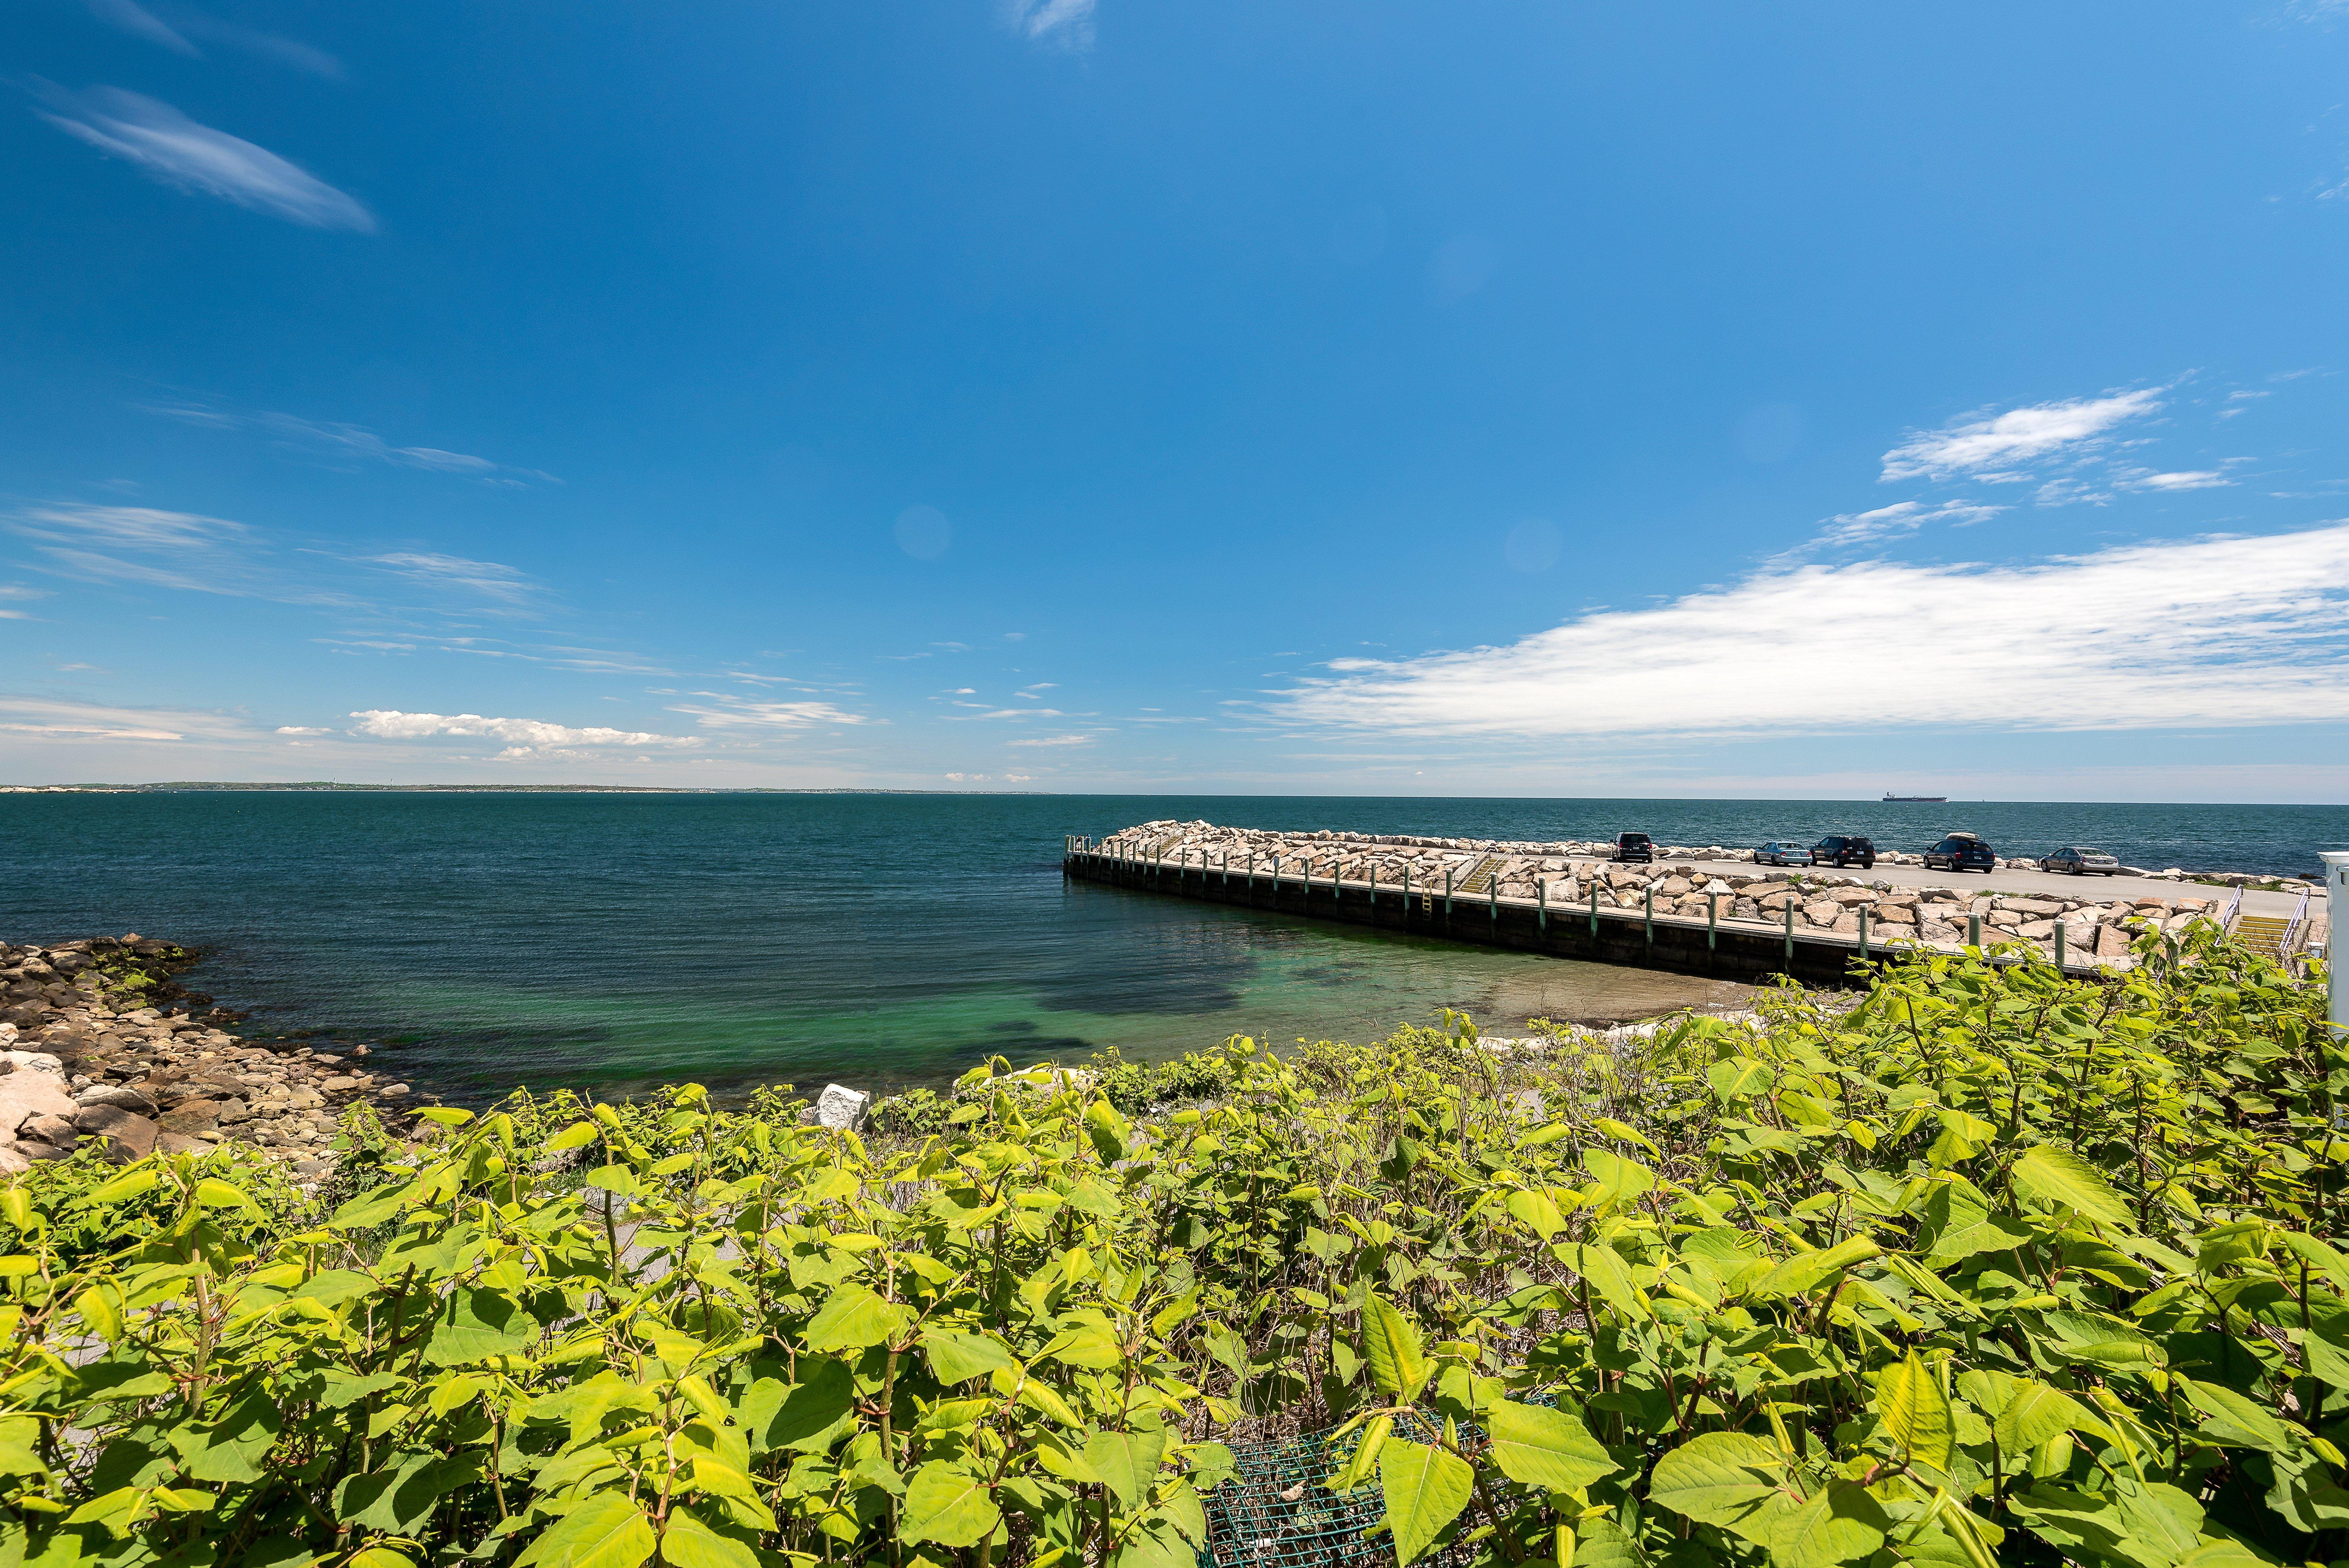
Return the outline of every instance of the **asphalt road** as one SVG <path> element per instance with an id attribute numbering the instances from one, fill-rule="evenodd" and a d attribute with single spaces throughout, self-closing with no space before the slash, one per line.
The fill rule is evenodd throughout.
<path id="1" fill-rule="evenodd" d="M 2027 871 L 1961 873 L 1879 862 L 1871 872 L 1852 867 L 1839 873 L 1827 865 L 1816 869 L 1823 874 L 1843 874 L 1908 887 L 1941 887 L 2103 901 L 2122 897 L 2167 899 L 2211 898 L 2222 904 L 2231 896 L 2231 889 L 2157 879 L 2082 876 Z M 2245 913 L 2290 916 L 2298 903 L 2299 894 L 2246 890 L 2243 905 Z M 1745 874 L 1763 874 L 1779 868 L 1716 861 L 1666 861 L 1661 863 L 1711 875 L 1729 869 Z M 2323 911 L 2325 899 L 2321 890 L 2310 901 L 2311 914 Z"/>

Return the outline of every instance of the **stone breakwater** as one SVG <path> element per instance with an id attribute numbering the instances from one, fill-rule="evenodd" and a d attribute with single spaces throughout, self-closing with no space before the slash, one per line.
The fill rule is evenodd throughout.
<path id="1" fill-rule="evenodd" d="M 1716 848 L 1661 851 L 1667 858 L 1717 861 L 1717 869 L 1591 863 L 1612 851 L 1612 843 L 1498 841 L 1228 829 L 1202 821 L 1163 820 L 1123 829 L 1102 841 L 1103 852 L 1198 871 L 1270 873 L 1276 857 L 1285 876 L 1339 877 L 1401 892 L 1407 874 L 1413 893 L 1441 896 L 1449 872 L 1456 899 L 1484 901 L 1492 879 L 1502 899 L 1532 902 L 1543 896 L 1555 912 L 1588 909 L 1595 893 L 1599 908 L 1758 925 L 1781 932 L 1791 904 L 1795 935 L 1858 935 L 1865 911 L 1871 945 L 1909 943 L 1953 950 L 1967 945 L 1978 917 L 1983 944 L 2027 944 L 2051 954 L 2061 926 L 2067 960 L 2123 961 L 2137 936 L 2149 930 L 2178 934 L 2195 921 L 2217 918 L 2224 901 L 2203 897 L 2093 899 L 1896 886 L 1884 881 L 1823 869 L 1775 870 L 1752 865 L 1752 853 Z"/>
<path id="2" fill-rule="evenodd" d="M 1366 855 L 1383 851 L 1413 851 L 1474 854 L 1498 853 L 1523 858 L 1609 859 L 1615 851 L 1612 840 L 1537 841 L 1454 839 L 1403 835 L 1365 835 L 1327 830 L 1291 832 L 1222 828 L 1204 821 L 1184 822 L 1168 819 L 1123 830 L 1103 842 L 1154 844 L 1173 834 L 1193 851 L 1205 848 L 1237 854 L 1252 849 L 1263 856 L 1322 851 L 1337 845 L 1343 853 Z M 2174 867 L 2158 870 L 2123 866 L 2123 874 L 2141 879 L 2190 882 L 2230 887 L 2261 886 L 2289 892 L 2319 890 L 2321 884 L 2285 875 L 2226 872 L 2189 872 Z M 1655 851 L 1661 860 L 1753 864 L 1754 851 L 1720 846 L 1659 846 Z M 1880 851 L 1875 858 L 1886 865 L 1921 867 L 1923 856 L 1907 851 Z M 2003 856 L 1997 861 L 1998 870 L 2035 871 L 2036 859 Z"/>
<path id="3" fill-rule="evenodd" d="M 365 1045 L 338 1053 L 289 1042 L 264 1044 L 243 1039 L 226 1027 L 242 1018 L 171 979 L 197 958 L 191 950 L 134 934 L 37 946 L 0 946 L 0 1173 L 17 1171 L 94 1142 L 117 1163 L 160 1150 L 202 1152 L 226 1142 L 255 1146 L 290 1160 L 296 1178 L 316 1179 L 332 1170 L 331 1146 L 341 1115 L 355 1104 L 370 1104 L 395 1133 L 409 1120 L 410 1087 L 371 1070 Z"/>

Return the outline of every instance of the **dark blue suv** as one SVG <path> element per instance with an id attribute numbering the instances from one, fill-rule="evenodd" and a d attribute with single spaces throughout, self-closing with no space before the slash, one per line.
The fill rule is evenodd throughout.
<path id="1" fill-rule="evenodd" d="M 1923 865 L 1929 869 L 1946 869 L 1952 872 L 1978 870 L 1987 872 L 1996 870 L 1997 858 L 1992 847 L 1972 833 L 1952 832 L 1923 853 Z"/>

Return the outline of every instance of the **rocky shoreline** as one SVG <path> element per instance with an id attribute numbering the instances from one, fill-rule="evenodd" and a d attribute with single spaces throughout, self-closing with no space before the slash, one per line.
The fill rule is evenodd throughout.
<path id="1" fill-rule="evenodd" d="M 366 1045 L 333 1052 L 295 1041 L 254 1042 L 232 1031 L 243 1017 L 173 978 L 199 958 L 193 950 L 132 934 L 43 945 L 0 946 L 0 1174 L 18 1171 L 95 1142 L 109 1159 L 121 1163 L 155 1152 L 204 1152 L 225 1144 L 245 1144 L 288 1159 L 296 1180 L 316 1180 L 333 1170 L 332 1147 L 342 1116 L 354 1105 L 368 1105 L 394 1136 L 408 1132 L 415 1108 L 432 1099 L 372 1069 Z"/>
<path id="2" fill-rule="evenodd" d="M 1784 926 L 1787 907 L 1794 906 L 1795 933 L 1857 935 L 1864 912 L 1871 940 L 1889 946 L 1904 941 L 1952 951 L 1967 944 L 1979 917 L 1984 943 L 2021 943 L 2052 954 L 2059 927 L 2068 959 L 2124 963 L 2137 936 L 2148 929 L 2175 933 L 2220 913 L 2226 901 L 2215 897 L 2082 898 L 1949 888 L 1914 888 L 1824 869 L 1755 867 L 1751 850 L 1659 848 L 1661 859 L 1707 862 L 1692 867 L 1613 864 L 1609 843 L 1492 841 L 1384 835 L 1255 830 L 1168 820 L 1123 829 L 1102 842 L 1104 852 L 1199 871 L 1268 873 L 1277 856 L 1284 874 L 1328 877 L 1333 865 L 1347 882 L 1376 880 L 1401 892 L 1407 874 L 1413 892 L 1440 894 L 1450 874 L 1456 897 L 1546 898 L 1552 909 L 1589 908 L 1648 911 L 1657 914 Z M 1883 863 L 1916 864 L 1918 856 L 1883 854 Z M 2324 921 L 2320 916 L 2310 936 L 2321 940 Z"/>

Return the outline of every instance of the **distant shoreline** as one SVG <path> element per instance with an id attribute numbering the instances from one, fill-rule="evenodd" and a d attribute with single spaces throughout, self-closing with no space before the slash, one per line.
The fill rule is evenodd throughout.
<path id="1" fill-rule="evenodd" d="M 0 786 L 0 794 L 218 792 L 349 793 L 354 792 L 634 794 L 740 795 L 744 794 L 965 796 L 1041 796 L 1051 792 L 884 789 L 869 787 L 806 788 L 647 786 L 534 784 L 374 784 L 318 781 L 289 782 L 175 781 L 141 784 L 83 784 L 36 786 Z"/>

